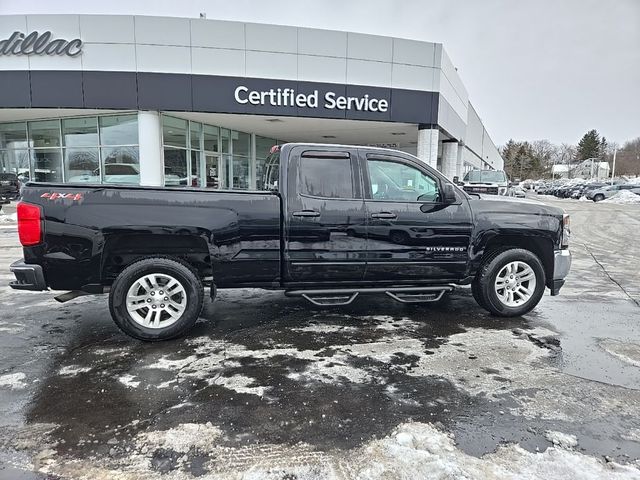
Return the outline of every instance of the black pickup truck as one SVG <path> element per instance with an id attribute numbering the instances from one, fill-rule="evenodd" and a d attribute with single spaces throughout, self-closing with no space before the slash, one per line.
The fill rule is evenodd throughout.
<path id="1" fill-rule="evenodd" d="M 214 299 L 217 289 L 253 287 L 284 290 L 286 295 L 301 296 L 317 305 L 343 305 L 352 302 L 358 294 L 383 293 L 400 302 L 436 301 L 457 285 L 470 285 L 477 304 L 498 316 L 520 316 L 536 306 L 548 286 L 552 295 L 558 294 L 572 262 L 568 248 L 569 218 L 563 211 L 538 202 L 468 194 L 416 158 L 398 151 L 366 147 L 313 144 L 287 144 L 274 147 L 266 163 L 263 191 L 232 191 L 146 187 L 28 183 L 18 208 L 18 233 L 24 249 L 24 258 L 10 266 L 16 278 L 10 287 L 29 290 L 70 290 L 57 298 L 63 302 L 80 294 L 109 293 L 110 312 L 118 326 L 129 335 L 142 340 L 161 340 L 183 335 L 194 325 L 201 311 L 206 287 Z"/>

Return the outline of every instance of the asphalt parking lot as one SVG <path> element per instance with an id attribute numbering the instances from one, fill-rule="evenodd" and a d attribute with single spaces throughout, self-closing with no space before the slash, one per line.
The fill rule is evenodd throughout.
<path id="1" fill-rule="evenodd" d="M 365 297 L 346 307 L 320 309 L 280 293 L 255 290 L 221 291 L 216 302 L 207 304 L 196 328 L 188 338 L 156 344 L 140 343 L 122 335 L 111 321 L 105 297 L 85 297 L 63 304 L 55 303 L 52 293 L 15 292 L 8 288 L 10 262 L 21 256 L 14 222 L 0 222 L 0 478 L 278 478 L 421 478 L 440 475 L 445 478 L 510 478 L 516 472 L 529 472 L 533 477 L 562 478 L 568 472 L 581 472 L 581 478 L 639 478 L 640 443 L 640 208 L 636 205 L 601 204 L 537 197 L 566 209 L 572 216 L 573 269 L 560 297 L 546 296 L 537 308 L 521 319 L 495 319 L 475 304 L 468 289 L 458 289 L 439 304 L 402 305 L 383 298 Z"/>

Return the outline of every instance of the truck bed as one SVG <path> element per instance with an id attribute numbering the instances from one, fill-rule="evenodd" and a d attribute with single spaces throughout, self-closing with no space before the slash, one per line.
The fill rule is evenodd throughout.
<path id="1" fill-rule="evenodd" d="M 86 289 L 103 284 L 108 285 L 126 265 L 150 251 L 184 258 L 197 268 L 202 278 L 220 277 L 219 287 L 247 284 L 277 285 L 280 278 L 281 200 L 277 194 L 263 191 L 230 191 L 176 188 L 28 183 L 22 201 L 42 206 L 44 211 L 44 243 L 24 249 L 25 262 L 42 264 L 50 288 L 63 290 Z"/>

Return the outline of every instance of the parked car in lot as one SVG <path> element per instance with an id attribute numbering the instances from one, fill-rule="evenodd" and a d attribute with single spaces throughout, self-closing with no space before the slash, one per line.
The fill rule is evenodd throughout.
<path id="1" fill-rule="evenodd" d="M 518 186 L 512 186 L 514 187 L 509 187 L 508 194 L 508 196 L 520 198 L 526 198 L 526 193 L 524 189 Z"/>
<path id="2" fill-rule="evenodd" d="M 0 173 L 0 198 L 12 199 L 16 199 L 20 196 L 20 192 L 21 184 L 16 173 Z"/>
<path id="3" fill-rule="evenodd" d="M 589 183 L 582 185 L 579 187 L 574 189 L 571 195 L 571 198 L 578 199 L 583 196 L 585 196 L 588 192 L 607 186 L 603 183 L 597 182 L 595 183 Z"/>
<path id="4" fill-rule="evenodd" d="M 622 190 L 630 191 L 631 193 L 640 194 L 640 185 L 636 184 L 619 184 L 617 185 L 611 185 L 607 186 L 597 189 L 592 190 L 586 193 L 587 198 L 597 202 L 604 200 L 611 197 L 617 193 Z"/>
<path id="5" fill-rule="evenodd" d="M 65 301 L 82 294 L 109 292 L 109 307 L 116 324 L 126 333 L 141 340 L 161 340 L 183 335 L 194 325 L 202 308 L 205 286 L 213 299 L 220 288 L 252 287 L 284 290 L 287 295 L 300 296 L 319 306 L 350 304 L 359 294 L 385 294 L 400 302 L 436 301 L 457 285 L 469 285 L 478 304 L 495 315 L 507 317 L 523 315 L 537 305 L 547 286 L 557 296 L 570 267 L 569 218 L 561 209 L 530 200 L 465 193 L 438 172 L 407 153 L 377 148 L 318 144 L 287 144 L 274 148 L 266 163 L 263 191 L 232 191 L 100 185 L 66 185 L 30 183 L 24 189 L 22 202 L 18 204 L 18 230 L 25 258 L 10 266 L 16 278 L 10 287 L 25 290 L 71 290 L 56 298 Z"/>

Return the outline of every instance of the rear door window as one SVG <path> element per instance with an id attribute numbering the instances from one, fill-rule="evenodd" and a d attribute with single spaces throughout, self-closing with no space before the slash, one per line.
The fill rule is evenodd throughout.
<path id="1" fill-rule="evenodd" d="M 351 158 L 323 158 L 304 155 L 300 157 L 299 180 L 299 190 L 301 194 L 317 197 L 332 198 L 354 198 L 353 179 L 353 175 L 351 163 Z"/>

